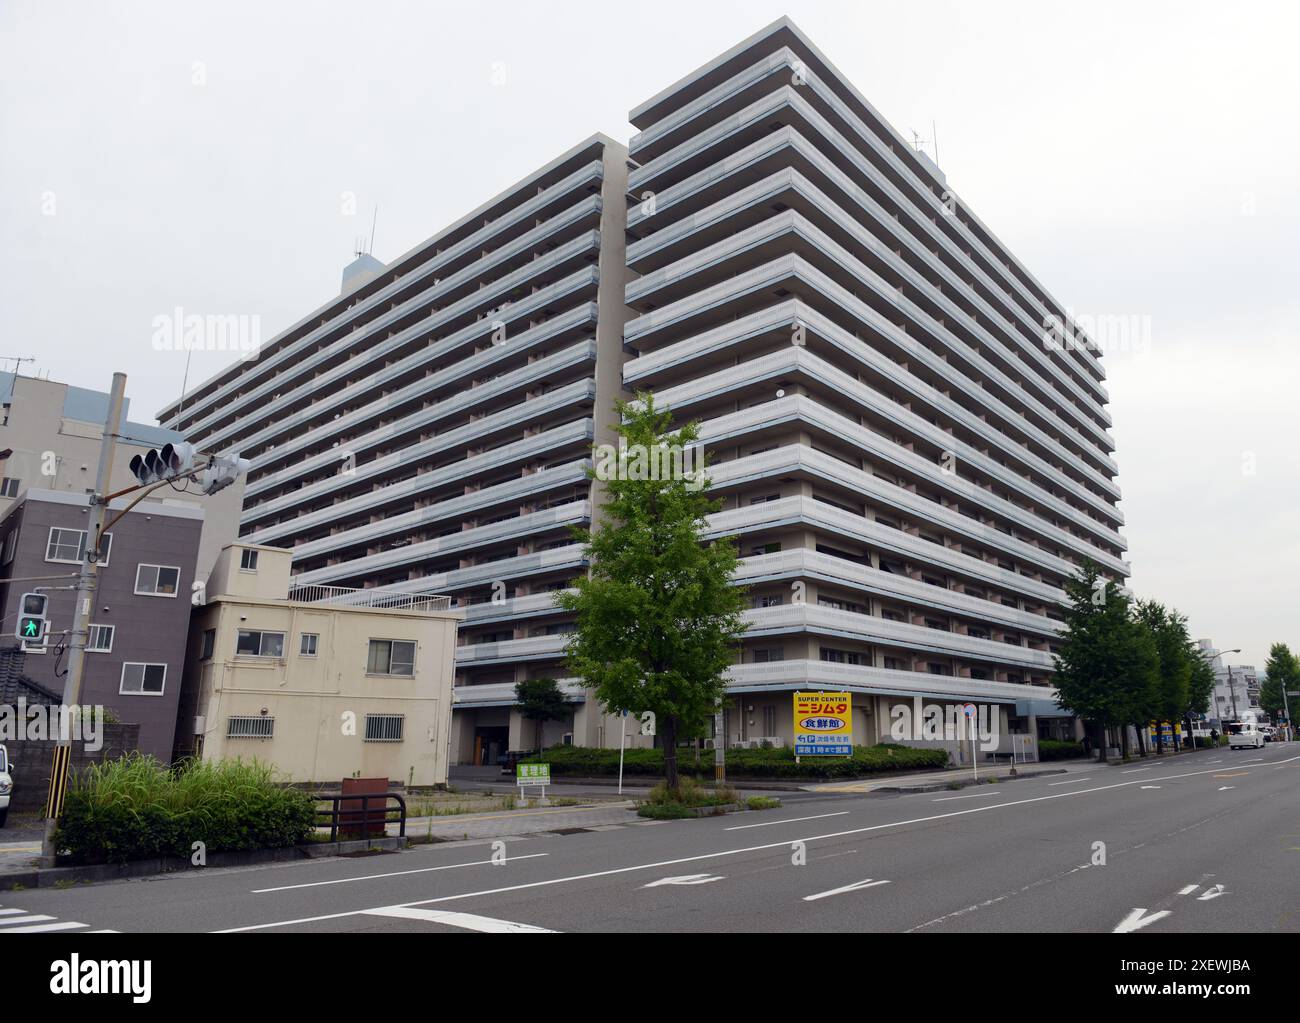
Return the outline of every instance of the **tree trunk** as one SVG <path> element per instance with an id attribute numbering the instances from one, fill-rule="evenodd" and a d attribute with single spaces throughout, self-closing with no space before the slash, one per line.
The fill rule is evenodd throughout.
<path id="1" fill-rule="evenodd" d="M 1130 742 L 1128 730 L 1128 723 L 1120 724 L 1120 736 L 1121 758 L 1124 762 L 1130 759 Z"/>
<path id="2" fill-rule="evenodd" d="M 540 718 L 536 721 L 536 748 L 539 754 L 542 750 L 544 720 Z"/>
<path id="3" fill-rule="evenodd" d="M 1141 756 L 1146 759 L 1147 753 L 1144 731 L 1139 724 L 1136 728 L 1138 744 Z"/>
<path id="4" fill-rule="evenodd" d="M 1108 743 L 1107 726 L 1105 722 L 1097 722 L 1095 726 L 1098 736 L 1099 762 L 1105 764 L 1108 759 Z"/>
<path id="5" fill-rule="evenodd" d="M 664 751 L 665 776 L 668 789 L 675 794 L 679 788 L 679 781 L 677 757 L 677 728 L 678 722 L 676 716 L 669 716 L 663 724 L 662 735 Z"/>

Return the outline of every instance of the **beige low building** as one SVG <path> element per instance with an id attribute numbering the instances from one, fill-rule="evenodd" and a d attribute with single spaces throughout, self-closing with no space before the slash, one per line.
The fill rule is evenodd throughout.
<path id="1" fill-rule="evenodd" d="M 177 756 L 257 759 L 274 765 L 292 782 L 336 783 L 347 777 L 383 778 L 413 786 L 446 784 L 456 636 L 460 613 L 449 609 L 449 598 L 429 593 L 357 590 L 323 586 L 294 586 L 290 578 L 291 552 L 275 547 L 235 544 L 222 549 L 192 617 L 176 747 Z"/>

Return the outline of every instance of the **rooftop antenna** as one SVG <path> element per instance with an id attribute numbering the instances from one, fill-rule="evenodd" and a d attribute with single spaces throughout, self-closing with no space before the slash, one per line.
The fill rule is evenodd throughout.
<path id="1" fill-rule="evenodd" d="M 935 158 L 934 163 L 939 167 L 939 150 L 937 138 L 937 128 L 936 123 L 932 118 L 932 136 Z"/>
<path id="2" fill-rule="evenodd" d="M 22 363 L 36 361 L 35 357 L 26 357 L 0 356 L 0 362 L 13 362 L 13 368 L 10 382 L 11 386 L 9 398 L 12 399 L 16 385 L 16 379 L 18 375 L 19 368 Z"/>
<path id="3" fill-rule="evenodd" d="M 377 205 L 376 203 L 372 218 L 372 230 L 370 238 L 370 244 L 367 253 L 373 255 L 373 247 L 375 232 L 377 221 Z"/>

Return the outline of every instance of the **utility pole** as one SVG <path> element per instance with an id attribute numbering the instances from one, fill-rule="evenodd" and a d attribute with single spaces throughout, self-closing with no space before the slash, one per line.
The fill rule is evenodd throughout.
<path id="1" fill-rule="evenodd" d="M 91 512 L 86 535 L 84 552 L 75 589 L 76 597 L 72 627 L 68 637 L 68 668 L 63 691 L 63 726 L 60 730 L 52 761 L 42 852 L 42 866 L 53 867 L 55 860 L 54 833 L 62 810 L 70 765 L 72 724 L 68 715 L 72 707 L 78 706 L 81 694 L 89 625 L 98 579 L 102 534 L 108 502 L 104 495 L 109 491 L 125 395 L 126 375 L 119 372 L 114 374 L 101 446 L 95 489 L 91 497 Z"/>

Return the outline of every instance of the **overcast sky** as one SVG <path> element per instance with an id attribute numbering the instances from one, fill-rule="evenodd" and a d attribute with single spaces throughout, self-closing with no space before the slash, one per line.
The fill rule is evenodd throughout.
<path id="1" fill-rule="evenodd" d="M 1064 304 L 1083 315 L 1131 317 L 1141 333 L 1105 357 L 1135 591 L 1171 602 L 1190 617 L 1192 631 L 1262 667 L 1271 641 L 1300 645 L 1300 213 L 1300 73 L 1296 67 L 1300 3 L 946 2 L 661 1 L 656 4 L 479 2 L 84 2 L 0 0 L 0 356 L 36 356 L 22 371 L 105 390 L 115 369 L 128 373 L 133 418 L 146 422 L 181 390 L 186 356 L 154 349 L 155 318 L 173 312 L 257 316 L 265 340 L 337 294 L 340 272 L 379 208 L 373 253 L 387 262 L 596 130 L 627 141 L 627 110 L 782 14 L 789 14 L 900 132 L 933 141 L 951 186 Z M 190 384 L 223 368 L 227 355 L 195 354 Z"/>

